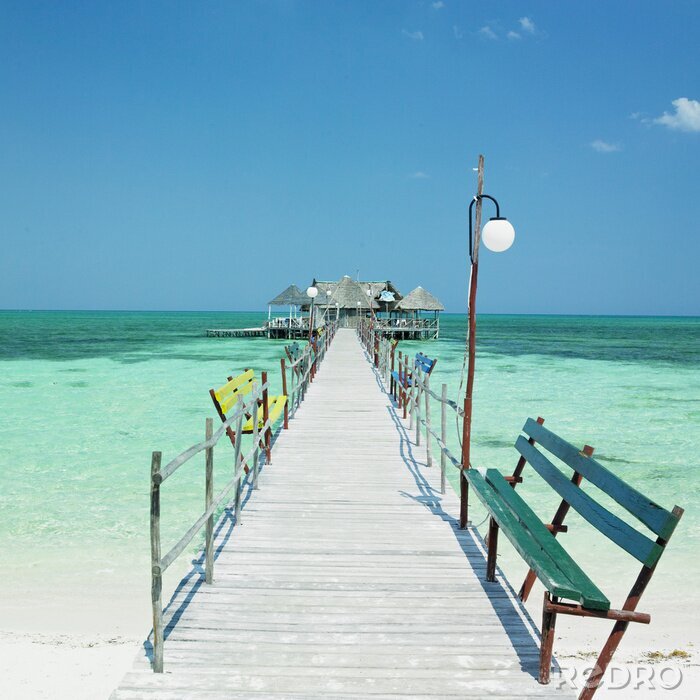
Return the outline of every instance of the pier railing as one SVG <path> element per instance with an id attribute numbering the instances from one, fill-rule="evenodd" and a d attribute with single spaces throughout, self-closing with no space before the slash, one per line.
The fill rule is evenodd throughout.
<path id="1" fill-rule="evenodd" d="M 245 479 L 250 475 L 251 486 L 257 490 L 261 450 L 265 464 L 269 463 L 269 453 L 266 449 L 266 436 L 271 435 L 273 424 L 268 416 L 262 426 L 258 426 L 258 413 L 263 410 L 259 404 L 267 398 L 269 382 L 255 383 L 245 402 L 241 396 L 221 426 L 214 433 L 212 417 L 205 420 L 205 440 L 187 449 L 162 467 L 162 452 L 153 451 L 151 462 L 150 521 L 151 565 L 151 589 L 153 624 L 153 672 L 163 672 L 164 652 L 164 626 L 162 596 L 163 574 L 185 550 L 199 532 L 205 527 L 204 556 L 204 579 L 207 584 L 212 584 L 214 569 L 214 517 L 221 504 L 228 510 L 233 505 L 235 527 L 241 523 L 242 493 Z M 161 533 L 161 485 L 194 457 L 205 452 L 205 510 L 177 542 L 163 556 Z M 284 357 L 281 361 L 283 393 L 288 396 L 282 429 L 287 429 L 289 418 L 288 405 L 292 406 L 292 417 L 305 396 L 336 332 L 337 324 L 329 324 L 321 335 L 304 347 L 296 360 L 289 365 L 292 372 L 292 388 L 287 394 L 287 376 Z M 233 476 L 214 497 L 214 448 L 229 428 L 233 428 L 237 436 L 241 436 L 243 423 L 252 417 L 253 430 L 252 448 L 243 456 L 241 439 L 235 440 Z M 234 488 L 233 501 L 226 499 Z"/>
<path id="2" fill-rule="evenodd" d="M 447 447 L 448 435 L 448 415 L 456 416 L 455 426 L 458 437 L 461 433 L 460 421 L 464 418 L 465 409 L 448 397 L 448 384 L 442 383 L 440 394 L 430 388 L 430 376 L 415 363 L 415 358 L 407 353 L 396 352 L 396 343 L 384 335 L 381 327 L 377 328 L 372 321 L 367 321 L 358 326 L 358 334 L 370 358 L 382 379 L 387 390 L 395 383 L 398 408 L 404 410 L 404 417 L 409 417 L 409 430 L 415 430 L 415 444 L 420 445 L 422 428 L 426 442 L 427 466 L 431 468 L 433 461 L 433 439 L 437 445 L 440 456 L 441 484 L 441 493 L 445 493 L 446 485 L 446 468 L 448 462 L 459 471 L 463 471 L 463 462 Z M 439 427 L 435 425 L 431 407 L 431 399 L 437 402 L 440 408 Z M 396 372 L 402 377 L 410 377 L 410 382 L 392 382 L 392 372 Z"/>

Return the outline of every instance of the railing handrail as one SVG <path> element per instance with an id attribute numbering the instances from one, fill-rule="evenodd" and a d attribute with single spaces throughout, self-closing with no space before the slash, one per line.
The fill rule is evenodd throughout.
<path id="1" fill-rule="evenodd" d="M 186 449 L 161 468 L 162 452 L 152 452 L 151 467 L 150 532 L 151 546 L 151 586 L 153 617 L 153 672 L 162 672 L 164 635 L 162 596 L 162 578 L 164 574 L 206 524 L 205 550 L 205 581 L 210 584 L 213 579 L 213 516 L 233 487 L 236 487 L 235 502 L 235 525 L 240 523 L 242 503 L 241 492 L 245 472 L 243 467 L 253 459 L 252 487 L 258 489 L 259 452 L 262 448 L 266 463 L 270 461 L 272 424 L 267 404 L 269 384 L 263 371 L 262 384 L 254 381 L 251 393 L 245 402 L 240 395 L 232 412 L 214 433 L 212 418 L 207 418 L 205 424 L 205 440 Z M 205 490 L 205 510 L 166 554 L 161 556 L 160 499 L 160 486 L 181 467 L 202 451 L 206 451 Z M 316 340 L 314 355 L 311 343 L 304 348 L 299 359 L 290 366 L 295 367 L 299 362 L 306 361 L 301 373 L 293 372 L 298 381 L 287 395 L 283 428 L 288 429 L 287 405 L 295 398 L 298 406 L 315 374 L 337 329 L 337 322 L 326 326 L 326 331 Z M 234 421 L 236 425 L 234 445 L 234 474 L 217 496 L 213 495 L 213 450 L 224 434 L 229 432 Z M 252 417 L 253 431 L 253 445 L 245 456 L 241 456 L 243 420 Z M 283 387 L 286 388 L 286 367 L 282 357 Z M 258 414 L 262 409 L 263 425 L 259 425 Z"/>
<path id="2" fill-rule="evenodd" d="M 397 388 L 397 396 L 399 403 L 410 411 L 409 431 L 413 429 L 415 421 L 416 445 L 420 445 L 420 429 L 422 425 L 425 430 L 428 466 L 432 461 L 430 439 L 434 438 L 439 449 L 441 470 L 441 493 L 445 492 L 445 472 L 446 460 L 459 470 L 463 468 L 462 461 L 455 456 L 446 444 L 447 430 L 446 408 L 450 408 L 460 418 L 464 418 L 464 409 L 447 397 L 447 385 L 443 383 L 441 395 L 431 389 L 429 375 L 425 374 L 413 361 L 409 367 L 409 353 L 400 353 L 397 368 L 399 379 L 410 373 L 411 381 L 410 388 L 402 382 Z M 391 373 L 393 367 L 391 357 L 395 349 L 388 337 L 382 333 L 386 319 L 362 319 L 358 326 L 358 334 L 370 358 L 374 355 L 374 363 L 386 387 L 393 384 Z M 441 429 L 440 433 L 433 429 L 430 414 L 430 398 L 438 402 L 441 415 Z M 425 401 L 425 417 L 422 417 L 420 408 L 421 396 Z"/>
<path id="3" fill-rule="evenodd" d="M 269 381 L 257 389 L 253 391 L 249 401 L 243 404 L 237 404 L 234 411 L 214 434 L 209 439 L 194 445 L 184 451 L 174 458 L 164 467 L 152 475 L 155 483 L 161 484 L 178 470 L 182 466 L 193 457 L 197 454 L 210 447 L 214 447 L 233 422 L 238 419 L 240 414 L 250 411 L 252 407 L 262 396 L 263 391 L 269 387 Z"/>

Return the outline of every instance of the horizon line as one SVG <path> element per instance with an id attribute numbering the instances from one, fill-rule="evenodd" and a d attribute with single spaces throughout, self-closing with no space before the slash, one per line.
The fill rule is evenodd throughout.
<path id="1" fill-rule="evenodd" d="M 223 313 L 252 313 L 266 314 L 265 310 L 227 310 L 205 309 L 124 309 L 77 308 L 55 309 L 33 308 L 0 308 L 0 313 L 64 313 L 68 312 L 77 313 Z M 625 313 L 560 313 L 538 312 L 477 312 L 477 316 L 519 316 L 530 317 L 535 316 L 568 317 L 577 317 L 638 318 L 700 318 L 700 314 L 661 313 L 655 314 Z M 467 310 L 459 312 L 451 311 L 443 311 L 440 315 L 467 315 Z"/>

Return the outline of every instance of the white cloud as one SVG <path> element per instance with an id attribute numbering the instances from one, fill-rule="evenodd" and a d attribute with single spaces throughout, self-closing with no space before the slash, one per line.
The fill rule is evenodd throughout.
<path id="1" fill-rule="evenodd" d="M 410 175 L 410 178 L 415 179 L 427 179 L 431 176 L 422 171 L 417 171 Z"/>
<path id="2" fill-rule="evenodd" d="M 520 34 L 512 30 L 507 33 L 507 38 L 510 40 L 517 40 L 521 39 L 521 35 Z"/>
<path id="3" fill-rule="evenodd" d="M 496 33 L 494 31 L 488 24 L 479 29 L 479 34 L 487 39 L 494 40 L 498 38 Z"/>
<path id="4" fill-rule="evenodd" d="M 536 31 L 536 27 L 534 22 L 528 17 L 521 17 L 518 21 L 522 31 L 533 35 Z"/>
<path id="5" fill-rule="evenodd" d="M 622 151 L 622 147 L 618 144 L 610 143 L 605 141 L 601 139 L 596 139 L 590 143 L 590 147 L 594 150 L 599 153 L 610 153 Z"/>
<path id="6" fill-rule="evenodd" d="M 460 40 L 464 37 L 464 33 L 463 32 L 457 25 L 453 25 L 453 32 L 456 39 Z"/>
<path id="7" fill-rule="evenodd" d="M 672 101 L 675 111 L 674 113 L 664 112 L 663 116 L 653 119 L 653 123 L 665 126 L 670 129 L 691 132 L 700 132 L 700 101 L 692 100 L 682 97 Z"/>
<path id="8" fill-rule="evenodd" d="M 424 41 L 424 36 L 422 31 L 418 31 L 410 32 L 403 28 L 402 33 L 403 35 L 413 40 L 418 41 Z"/>
<path id="9" fill-rule="evenodd" d="M 437 1 L 432 3 L 432 7 L 436 10 L 442 9 L 445 7 L 445 3 L 441 0 L 437 0 Z"/>

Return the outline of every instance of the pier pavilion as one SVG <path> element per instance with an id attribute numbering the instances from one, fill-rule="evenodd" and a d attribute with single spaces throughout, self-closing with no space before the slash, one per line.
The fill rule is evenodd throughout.
<path id="1" fill-rule="evenodd" d="M 323 281 L 314 279 L 311 285 L 319 291 L 314 301 L 314 326 L 321 327 L 330 322 L 337 322 L 341 328 L 356 328 L 361 319 L 372 318 L 377 328 L 386 336 L 403 339 L 435 339 L 439 337 L 439 315 L 445 306 L 434 296 L 419 285 L 404 297 L 391 281 L 358 281 L 347 275 L 337 281 Z M 311 299 L 295 285 L 291 285 L 269 302 L 268 322 L 266 328 L 268 337 L 289 338 L 303 337 L 308 334 L 311 311 Z M 273 317 L 270 310 L 276 306 L 289 307 L 288 314 Z"/>

